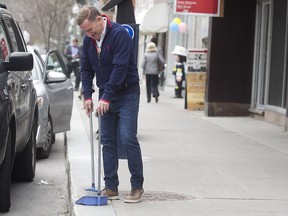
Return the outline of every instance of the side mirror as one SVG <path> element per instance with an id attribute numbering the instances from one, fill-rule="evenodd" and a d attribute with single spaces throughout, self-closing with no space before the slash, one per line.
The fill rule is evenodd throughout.
<path id="1" fill-rule="evenodd" d="M 28 71 L 33 69 L 33 57 L 31 53 L 25 52 L 12 52 L 9 57 L 9 61 L 5 61 L 4 63 L 5 67 L 7 70 L 16 71 Z"/>
<path id="2" fill-rule="evenodd" d="M 53 71 L 49 71 L 46 75 L 46 82 L 48 83 L 52 83 L 63 82 L 67 80 L 67 78 L 65 74 Z"/>

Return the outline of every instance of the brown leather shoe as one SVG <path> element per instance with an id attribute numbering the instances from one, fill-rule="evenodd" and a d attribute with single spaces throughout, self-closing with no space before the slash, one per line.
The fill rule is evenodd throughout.
<path id="1" fill-rule="evenodd" d="M 129 195 L 124 198 L 124 202 L 127 203 L 137 203 L 141 201 L 141 197 L 144 191 L 144 189 L 142 188 L 138 188 L 140 189 L 132 189 Z"/>
<path id="2" fill-rule="evenodd" d="M 114 191 L 110 189 L 106 189 L 106 188 L 102 190 L 101 195 L 104 196 L 108 196 L 109 201 L 110 200 L 114 200 L 119 199 L 119 196 L 118 191 Z"/>

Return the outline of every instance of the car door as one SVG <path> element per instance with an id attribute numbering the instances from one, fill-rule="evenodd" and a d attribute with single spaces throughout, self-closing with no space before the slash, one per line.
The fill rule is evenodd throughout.
<path id="1" fill-rule="evenodd" d="M 61 54 L 56 50 L 49 52 L 46 57 L 45 62 L 45 71 L 44 76 L 46 88 L 50 103 L 50 112 L 53 124 L 53 132 L 56 133 L 62 132 L 70 130 L 70 122 L 72 113 L 73 101 L 73 87 L 72 83 L 70 79 L 66 77 L 66 67 L 63 60 Z"/>
<path id="2" fill-rule="evenodd" d="M 0 131 L 0 168 L 3 160 L 4 160 L 6 151 L 6 142 L 8 131 L 9 123 L 9 119 L 11 115 L 11 112 L 13 112 L 10 107 L 9 93 L 11 93 L 12 87 L 15 84 L 9 73 L 5 67 L 4 62 L 8 57 L 11 52 L 9 47 L 7 47 L 7 39 L 4 31 L 3 24 L 4 23 L 0 22 L 0 124 L 1 122 Z"/>
<path id="3" fill-rule="evenodd" d="M 16 88 L 17 93 L 18 97 L 14 98 L 16 110 L 16 118 L 17 130 L 16 143 L 21 144 L 16 148 L 24 148 L 29 138 L 30 130 L 32 123 L 29 119 L 32 120 L 31 115 L 31 107 L 34 107 L 34 97 L 36 95 L 30 94 L 36 91 L 33 86 L 32 76 L 31 71 L 9 71 L 9 76 L 13 76 L 13 81 Z M 5 47 L 4 53 L 8 52 L 9 49 L 12 52 L 25 52 L 26 48 L 23 42 L 23 38 L 17 24 L 9 17 L 5 17 L 3 21 L 5 23 L 2 27 L 6 29 L 2 33 L 7 35 L 6 41 L 1 41 L 1 43 L 5 43 L 6 49 Z"/>

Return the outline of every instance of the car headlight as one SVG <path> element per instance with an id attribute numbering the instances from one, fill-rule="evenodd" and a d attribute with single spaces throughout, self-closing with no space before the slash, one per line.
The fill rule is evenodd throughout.
<path id="1" fill-rule="evenodd" d="M 38 97 L 37 100 L 38 108 L 40 108 L 43 104 L 43 97 Z"/>

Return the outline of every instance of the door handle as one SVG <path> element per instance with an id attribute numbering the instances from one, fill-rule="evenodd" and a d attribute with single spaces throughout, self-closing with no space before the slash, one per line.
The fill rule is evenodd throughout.
<path id="1" fill-rule="evenodd" d="M 29 83 L 32 83 L 33 82 L 33 78 L 31 77 L 29 77 L 28 80 Z"/>
<path id="2" fill-rule="evenodd" d="M 27 87 L 27 84 L 26 83 L 22 83 L 21 87 L 24 91 Z"/>

